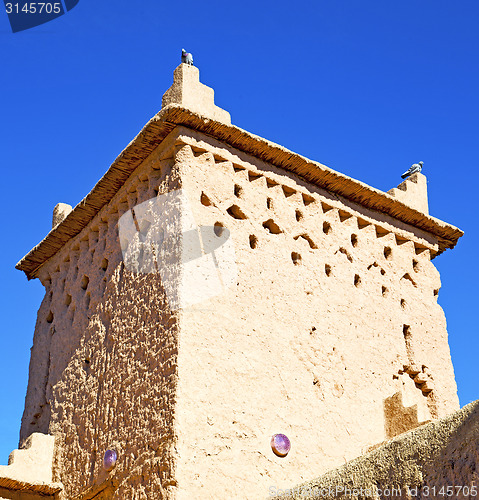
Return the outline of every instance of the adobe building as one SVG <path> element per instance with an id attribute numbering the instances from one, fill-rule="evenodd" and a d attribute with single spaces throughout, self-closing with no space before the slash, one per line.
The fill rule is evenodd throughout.
<path id="1" fill-rule="evenodd" d="M 384 483 L 394 470 L 409 485 L 420 484 L 427 477 L 416 474 L 413 464 L 427 461 L 428 445 L 454 433 L 467 418 L 478 437 L 476 406 L 452 415 L 459 407 L 444 314 L 437 301 L 441 283 L 433 258 L 456 245 L 462 231 L 428 214 L 426 177 L 417 172 L 387 194 L 232 125 L 229 113 L 214 105 L 213 90 L 200 83 L 198 69 L 182 63 L 174 72 L 174 85 L 163 95 L 163 107 L 124 150 L 90 192 L 74 209 L 61 203 L 55 209 L 52 231 L 16 265 L 29 279 L 38 278 L 46 288 L 34 334 L 27 394 L 20 432 L 20 449 L 13 453 L 8 466 L 0 467 L 0 498 L 127 499 L 183 499 L 266 498 L 341 466 L 369 460 L 369 466 L 355 467 L 363 480 L 376 481 L 373 470 L 384 468 Z M 405 473 L 392 465 L 400 447 L 412 453 L 411 434 L 417 449 Z M 283 458 L 272 451 L 271 437 L 280 432 L 289 438 L 292 450 Z M 349 470 L 332 473 L 335 478 L 350 477 Z M 106 451 L 111 462 L 103 464 Z"/>

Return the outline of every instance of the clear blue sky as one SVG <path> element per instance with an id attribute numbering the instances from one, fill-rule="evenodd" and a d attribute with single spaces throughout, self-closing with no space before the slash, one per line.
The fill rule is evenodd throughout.
<path id="1" fill-rule="evenodd" d="M 6 463 L 9 452 L 17 446 L 28 376 L 28 365 L 37 310 L 44 294 L 38 279 L 28 283 L 23 273 L 13 269 L 17 261 L 44 237 L 50 229 L 52 209 L 57 202 L 78 203 L 150 117 L 160 110 L 162 94 L 172 83 L 172 72 L 179 62 L 181 47 L 193 52 L 203 82 L 215 88 L 217 104 L 230 111 L 234 124 L 385 191 L 400 183 L 400 174 L 416 161 L 424 160 L 424 172 L 429 179 L 430 214 L 464 229 L 465 235 L 454 250 L 446 252 L 434 261 L 443 279 L 438 301 L 445 310 L 461 406 L 479 398 L 477 354 L 479 350 L 477 311 L 478 283 L 477 189 L 479 157 L 479 2 L 475 0 L 403 0 L 397 3 L 383 0 L 247 1 L 236 3 L 225 2 L 109 1 L 82 0 L 69 13 L 37 28 L 12 35 L 6 14 L 0 11 L 0 66 L 2 71 L 0 102 L 0 133 L 4 229 L 1 248 L 1 300 L 2 318 L 0 378 L 0 463 Z"/>

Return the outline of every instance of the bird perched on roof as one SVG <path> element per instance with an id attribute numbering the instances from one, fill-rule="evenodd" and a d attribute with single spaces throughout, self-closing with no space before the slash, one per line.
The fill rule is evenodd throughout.
<path id="1" fill-rule="evenodd" d="M 423 166 L 423 162 L 422 161 L 418 162 L 420 163 L 414 164 L 405 172 L 400 176 L 404 179 L 415 173 L 421 172 Z"/>
<path id="2" fill-rule="evenodd" d="M 189 65 L 193 65 L 193 57 L 191 53 L 187 53 L 184 48 L 183 50 L 182 48 L 182 54 L 181 59 L 182 63 L 188 64 Z"/>

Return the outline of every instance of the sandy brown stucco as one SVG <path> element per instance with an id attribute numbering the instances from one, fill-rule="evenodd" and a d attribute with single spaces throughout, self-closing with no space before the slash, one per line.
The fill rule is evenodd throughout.
<path id="1" fill-rule="evenodd" d="M 38 316 L 31 362 L 29 385 L 21 434 L 23 439 L 35 430 L 56 435 L 59 444 L 54 470 L 69 495 L 101 491 L 106 477 L 100 466 L 104 450 L 114 445 L 121 456 L 114 474 L 114 499 L 136 492 L 146 498 L 188 498 L 195 496 L 252 498 L 278 478 L 294 484 L 361 454 L 387 438 L 389 398 L 401 393 L 407 380 L 413 384 L 411 409 L 415 423 L 456 410 L 458 406 L 444 316 L 436 300 L 441 280 L 430 258 L 438 243 L 431 234 L 333 195 L 295 176 L 202 134 L 180 127 L 144 162 L 86 228 L 44 264 L 38 273 L 47 291 Z M 117 218 L 140 202 L 180 186 L 187 192 L 198 226 L 220 223 L 229 229 L 234 242 L 238 268 L 238 283 L 224 294 L 176 314 L 168 310 L 158 275 L 135 275 L 124 269 L 118 237 Z M 284 432 L 292 439 L 294 453 L 282 460 L 272 454 L 268 441 L 274 432 Z M 421 374 L 425 378 L 419 385 L 411 380 Z M 427 409 L 426 415 L 418 416 L 420 406 Z M 408 375 L 407 366 L 419 367 Z M 395 412 L 408 412 L 400 404 Z"/>
<path id="2" fill-rule="evenodd" d="M 63 484 L 65 499 L 121 499 L 262 498 L 272 485 L 292 486 L 363 455 L 392 437 L 455 411 L 459 408 L 444 314 L 437 301 L 441 283 L 432 259 L 446 249 L 454 247 L 462 231 L 427 214 L 426 178 L 418 173 L 389 195 L 233 126 L 214 106 L 213 94 L 198 86 L 206 114 L 183 107 L 183 94 L 173 85 L 164 109 L 150 121 L 80 204 L 56 217 L 52 231 L 17 265 L 31 278 L 38 277 L 46 288 L 35 328 L 27 395 L 21 430 L 21 445 L 35 431 L 56 436 L 52 480 Z M 236 278 L 221 293 L 188 307 L 172 309 L 166 281 L 157 273 L 139 274 L 126 265 L 119 236 L 119 219 L 142 203 L 179 190 L 185 194 L 197 227 L 227 228 L 235 254 Z M 280 459 L 271 451 L 270 438 L 274 433 L 286 433 L 293 446 L 288 456 Z M 179 233 L 186 216 L 184 208 L 177 213 L 159 214 Z M 101 464 L 107 448 L 118 451 L 118 464 L 108 473 Z M 139 245 L 129 257 L 141 259 Z M 193 70 L 181 66 L 177 76 Z"/>
<path id="3" fill-rule="evenodd" d="M 389 498 L 399 500 L 414 500 L 424 498 L 453 498 L 457 499 L 476 498 L 479 494 L 479 451 L 477 445 L 479 438 L 479 402 L 476 401 L 444 419 L 434 422 L 400 436 L 372 452 L 325 474 L 317 479 L 294 487 L 271 486 L 263 498 L 273 498 L 285 500 L 300 499 L 322 499 L 326 500 L 360 498 L 370 499 L 377 498 Z M 281 493 L 280 497 L 274 494 Z"/>

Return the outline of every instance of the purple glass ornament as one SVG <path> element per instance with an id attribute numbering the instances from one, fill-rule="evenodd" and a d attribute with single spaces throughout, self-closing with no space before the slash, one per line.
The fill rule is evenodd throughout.
<path id="1" fill-rule="evenodd" d="M 277 456 L 284 457 L 289 453 L 291 446 L 290 440 L 286 435 L 282 434 L 274 434 L 271 439 L 271 446 L 273 451 Z"/>
<path id="2" fill-rule="evenodd" d="M 112 470 L 115 466 L 117 461 L 117 455 L 116 451 L 112 450 L 107 450 L 105 453 L 104 457 L 103 462 L 104 469 L 108 471 Z"/>

